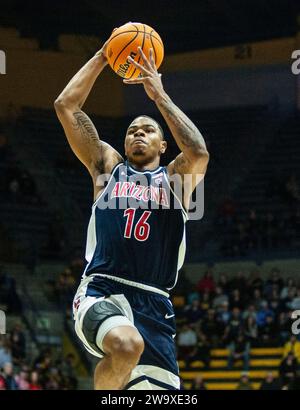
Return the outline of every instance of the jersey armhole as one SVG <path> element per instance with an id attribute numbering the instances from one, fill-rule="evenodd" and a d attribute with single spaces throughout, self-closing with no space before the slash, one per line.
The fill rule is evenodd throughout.
<path id="1" fill-rule="evenodd" d="M 111 180 L 115 173 L 115 172 L 119 166 L 125 163 L 124 161 L 120 161 L 114 166 L 110 174 L 109 181 L 108 179 L 106 187 L 97 195 L 97 196 L 93 203 L 92 208 L 93 208 L 99 199 L 105 192 Z"/>

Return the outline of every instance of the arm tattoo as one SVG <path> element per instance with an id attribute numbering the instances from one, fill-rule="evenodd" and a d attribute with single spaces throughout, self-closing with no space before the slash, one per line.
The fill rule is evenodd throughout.
<path id="1" fill-rule="evenodd" d="M 88 141 L 100 142 L 99 137 L 95 128 L 95 127 L 90 119 L 83 111 L 78 111 L 80 112 L 74 112 L 73 115 L 75 119 L 75 120 L 72 124 L 75 130 L 79 130 L 83 138 L 90 140 Z"/>
<path id="2" fill-rule="evenodd" d="M 203 137 L 200 132 L 190 119 L 169 99 L 165 100 L 163 99 L 157 104 L 174 134 L 175 139 L 185 147 L 188 148 L 202 147 L 206 149 L 206 145 Z"/>

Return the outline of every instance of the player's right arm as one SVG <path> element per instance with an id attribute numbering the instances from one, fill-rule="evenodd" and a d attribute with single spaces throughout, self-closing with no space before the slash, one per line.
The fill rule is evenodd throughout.
<path id="1" fill-rule="evenodd" d="M 64 129 L 66 136 L 71 148 L 80 161 L 85 165 L 92 177 L 96 189 L 96 181 L 99 174 L 104 173 L 110 173 L 113 167 L 119 162 L 123 161 L 122 156 L 113 148 L 108 144 L 100 140 L 98 133 L 93 123 L 86 113 L 81 109 L 92 88 L 97 78 L 107 64 L 106 53 L 107 41 L 100 51 L 93 57 L 76 73 L 56 100 L 54 104 L 57 115 Z"/>

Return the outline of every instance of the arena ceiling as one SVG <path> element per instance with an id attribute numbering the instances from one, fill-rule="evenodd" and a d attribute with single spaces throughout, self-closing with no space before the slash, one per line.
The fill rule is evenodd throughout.
<path id="1" fill-rule="evenodd" d="M 114 27 L 118 26 L 128 21 L 141 21 L 154 27 L 161 35 L 164 41 L 167 53 L 173 53 L 206 48 L 293 35 L 297 32 L 297 16 L 300 12 L 300 0 L 148 0 L 83 0 L 79 1 L 53 0 L 36 1 L 32 0 L 1 0 L 0 24 L 7 26 L 16 26 L 21 32 L 23 36 L 38 36 L 42 48 L 55 48 L 57 41 L 57 36 L 61 33 L 73 33 L 95 35 L 105 39 Z"/>

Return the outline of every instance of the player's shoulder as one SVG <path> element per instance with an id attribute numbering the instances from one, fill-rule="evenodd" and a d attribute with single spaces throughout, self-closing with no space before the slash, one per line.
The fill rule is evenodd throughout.
<path id="1" fill-rule="evenodd" d="M 120 153 L 114 148 L 109 144 L 103 141 L 101 141 L 101 154 L 98 159 L 97 157 L 95 160 L 93 166 L 95 174 L 96 177 L 100 174 L 111 174 L 117 165 L 121 163 L 124 163 L 124 159 Z"/>

